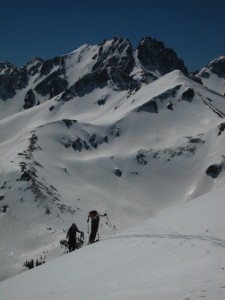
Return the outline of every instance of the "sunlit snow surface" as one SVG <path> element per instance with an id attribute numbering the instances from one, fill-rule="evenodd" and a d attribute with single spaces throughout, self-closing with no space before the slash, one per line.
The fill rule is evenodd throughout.
<path id="1" fill-rule="evenodd" d="M 0 283 L 0 291 L 1 299 L 8 300 L 38 300 L 44 299 L 48 300 L 73 299 L 125 299 L 153 299 L 157 300 L 190 299 L 197 299 L 201 298 L 215 300 L 222 300 L 225 296 L 225 225 L 224 216 L 225 206 L 224 195 L 225 189 L 222 188 L 177 207 L 171 208 L 161 214 L 117 235 L 112 236 L 92 245 L 86 246 L 81 249 L 54 260 L 45 265 L 41 266 Z"/>
<path id="2" fill-rule="evenodd" d="M 46 257 L 46 261 L 63 254 L 59 241 L 65 237 L 65 232 L 74 221 L 87 234 L 86 218 L 89 210 L 94 209 L 108 213 L 112 223 L 119 231 L 150 217 L 169 207 L 194 198 L 224 184 L 224 174 L 215 179 L 206 175 L 205 171 L 210 164 L 222 162 L 224 153 L 224 135 L 218 135 L 218 126 L 224 121 L 216 112 L 224 112 L 224 97 L 215 94 L 187 78 L 179 71 L 174 71 L 143 87 L 138 91 L 127 98 L 127 91 L 119 92 L 108 87 L 97 89 L 81 98 L 77 97 L 66 103 L 50 100 L 34 108 L 3 118 L 0 128 L 1 156 L 0 164 L 2 177 L 6 183 L 2 182 L 1 187 L 5 197 L 1 204 L 8 205 L 8 211 L 0 216 L 0 234 L 1 242 L 0 279 L 4 279 L 24 270 L 23 264 L 26 260 Z M 36 169 L 37 179 L 41 185 L 48 188 L 58 200 L 50 198 L 49 202 L 42 201 L 39 196 L 34 202 L 34 195 L 29 188 L 29 182 L 19 180 L 23 164 Z M 65 143 L 78 137 L 86 141 L 94 133 L 99 138 L 108 137 L 108 142 L 100 144 L 97 149 L 76 151 L 72 147 L 66 148 Z M 150 100 L 179 85 L 176 97 L 158 101 L 159 113 L 138 112 L 139 108 Z M 192 102 L 180 101 L 183 92 L 191 87 L 195 90 L 195 96 Z M 23 152 L 28 152 L 33 134 L 37 137 L 36 148 L 27 159 Z M 101 237 L 109 236 L 113 233 L 109 226 L 102 219 Z M 61 213 L 57 206 L 57 202 L 75 210 L 75 214 Z M 146 165 L 137 163 L 137 153 L 143 151 L 147 161 Z M 107 98 L 106 104 L 101 107 L 95 101 L 103 96 Z M 76 120 L 69 129 L 64 123 L 63 119 Z M 167 110 L 167 105 L 170 100 L 174 103 L 174 111 Z M 121 178 L 115 175 L 116 168 L 123 172 Z M 54 103 L 56 109 L 52 111 L 48 110 Z M 45 214 L 46 207 L 51 210 L 51 214 Z M 193 137 L 197 144 L 189 142 Z"/>
<path id="3" fill-rule="evenodd" d="M 224 64 L 225 58 L 224 56 L 220 56 L 214 60 L 206 67 L 205 67 L 199 71 L 196 75 L 196 77 L 200 78 L 204 86 L 222 95 L 225 95 L 225 80 L 224 75 L 225 77 L 224 70 Z M 217 67 L 216 71 L 215 72 L 214 66 L 216 63 Z M 221 74 L 217 74 L 218 70 L 220 70 L 220 72 L 224 72 Z M 220 64 L 220 67 L 217 66 Z"/>
<path id="4" fill-rule="evenodd" d="M 67 101 L 61 100 L 61 95 L 51 98 L 38 95 L 34 87 L 44 79 L 38 73 L 30 77 L 27 87 L 18 91 L 14 97 L 0 103 L 0 281 L 25 271 L 25 273 L 1 283 L 0 299 L 13 299 L 13 293 L 22 299 L 46 299 L 79 296 L 83 299 L 137 299 L 137 297 L 159 299 L 192 299 L 206 296 L 218 300 L 224 289 L 221 278 L 223 277 L 224 246 L 223 200 L 217 192 L 205 200 L 199 200 L 195 198 L 225 185 L 224 133 L 225 98 L 188 78 L 181 71 L 174 71 L 152 82 L 142 84 L 138 90 L 120 90 L 110 81 L 102 88 L 97 87 L 81 96 L 76 95 Z M 85 45 L 65 57 L 66 77 L 70 88 L 81 76 L 86 75 L 92 68 L 98 47 Z M 65 239 L 67 230 L 74 221 L 85 234 L 85 246 L 74 254 L 66 255 L 64 248 L 60 246 L 60 240 Z M 101 241 L 97 245 L 87 246 L 88 237 L 87 214 L 92 209 L 96 209 L 101 213 L 107 212 L 113 229 L 106 218 L 102 218 L 99 232 Z M 24 111 L 24 98 L 29 89 L 33 89 L 41 104 Z M 79 138 L 89 144 L 92 136 L 96 136 L 97 146 L 75 151 L 71 144 Z M 45 261 L 46 265 L 29 272 L 23 265 L 25 261 L 30 259 Z M 221 171 L 215 179 L 207 175 L 205 170 L 213 164 L 221 165 Z M 131 75 L 141 81 L 143 69 L 135 54 L 135 66 Z M 36 185 L 32 187 L 31 182 L 20 179 L 25 170 L 32 172 Z M 194 98 L 183 100 L 183 94 L 190 89 L 194 91 Z M 155 101 L 157 105 L 157 113 L 144 108 Z M 127 230 L 145 220 L 149 220 L 138 228 Z M 21 287 L 2 289 L 8 284 L 13 287 L 13 282 Z M 121 171 L 121 178 L 115 174 L 117 170 Z M 57 71 L 58 66 L 54 66 L 51 72 Z M 19 280 L 27 282 L 23 292 L 24 283 Z M 108 41 L 103 47 L 109 47 Z M 138 161 L 138 155 L 144 159 Z"/>

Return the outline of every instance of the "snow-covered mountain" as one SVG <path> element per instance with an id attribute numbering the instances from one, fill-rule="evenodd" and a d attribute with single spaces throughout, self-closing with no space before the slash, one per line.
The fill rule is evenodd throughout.
<path id="1" fill-rule="evenodd" d="M 87 213 L 92 209 L 108 213 L 110 221 L 102 218 L 99 237 L 104 238 L 156 215 L 172 206 L 191 200 L 214 189 L 224 185 L 225 179 L 224 133 L 225 97 L 196 82 L 173 50 L 166 48 L 163 43 L 150 38 L 142 39 L 137 49 L 133 49 L 129 40 L 116 37 L 99 45 L 85 45 L 69 54 L 46 61 L 35 58 L 20 70 L 8 63 L 0 64 L 0 170 L 1 174 L 0 193 L 0 241 L 0 279 L 5 279 L 26 269 L 22 264 L 32 259 L 42 262 L 64 254 L 64 250 L 58 242 L 65 237 L 67 228 L 74 222 L 87 234 Z"/>
<path id="2" fill-rule="evenodd" d="M 225 58 L 224 56 L 220 56 L 214 60 L 207 66 L 203 68 L 199 71 L 195 72 L 195 78 L 199 79 L 202 83 L 203 85 L 216 92 L 222 94 L 220 95 L 225 95 Z"/>

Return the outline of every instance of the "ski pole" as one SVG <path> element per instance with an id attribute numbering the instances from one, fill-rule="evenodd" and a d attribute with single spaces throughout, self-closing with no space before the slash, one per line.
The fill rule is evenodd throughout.
<path id="1" fill-rule="evenodd" d="M 108 215 L 106 215 L 107 220 L 110 226 L 113 230 L 116 234 L 116 228 L 112 226 L 112 225 L 108 217 Z"/>

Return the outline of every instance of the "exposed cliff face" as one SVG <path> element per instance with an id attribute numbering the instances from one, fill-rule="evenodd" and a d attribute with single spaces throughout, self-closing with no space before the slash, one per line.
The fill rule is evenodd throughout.
<path id="1" fill-rule="evenodd" d="M 105 41 L 101 44 L 99 46 L 98 54 L 96 54 L 96 62 L 93 67 L 92 69 L 93 71 L 100 68 L 110 68 L 112 67 L 117 68 L 121 68 L 126 74 L 130 74 L 130 73 L 133 69 L 135 62 L 133 55 L 133 51 L 132 46 L 129 40 L 128 39 L 124 39 L 117 37 L 116 37 L 111 41 Z"/>
<path id="2" fill-rule="evenodd" d="M 168 48 L 161 42 L 151 38 L 147 37 L 142 39 L 138 46 L 138 57 L 144 68 L 151 72 L 158 71 L 162 76 L 174 70 L 180 70 L 187 75 L 188 71 L 184 64 L 183 60 L 178 58 L 174 50 Z"/>
<path id="3" fill-rule="evenodd" d="M 19 90 L 26 88 L 28 84 L 28 75 L 26 69 L 27 68 L 22 68 L 18 69 L 15 67 L 11 65 L 6 65 L 4 69 L 1 70 L 0 81 L 0 98 L 4 101 L 16 95 L 16 91 Z"/>
<path id="4" fill-rule="evenodd" d="M 211 63 L 209 67 L 210 67 L 212 72 L 215 74 L 216 74 L 220 77 L 225 79 L 225 57 L 223 56 L 221 56 L 215 60 Z"/>

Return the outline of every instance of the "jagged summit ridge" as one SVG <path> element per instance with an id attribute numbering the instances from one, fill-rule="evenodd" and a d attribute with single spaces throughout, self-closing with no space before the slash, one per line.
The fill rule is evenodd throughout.
<path id="1" fill-rule="evenodd" d="M 178 69 L 186 74 L 187 70 L 182 60 L 177 58 L 176 53 L 172 50 L 165 47 L 163 43 L 150 38 L 143 38 L 135 51 L 127 38 L 116 37 L 111 40 L 106 40 L 102 43 L 98 45 L 85 45 L 70 54 L 44 61 L 37 57 L 23 67 L 18 69 L 10 64 L 1 64 L 0 91 L 0 96 L 1 100 L 5 101 L 14 97 L 18 94 L 22 94 L 20 98 L 24 103 L 20 109 L 26 109 L 34 106 L 54 97 L 63 92 L 67 93 L 65 98 L 73 96 L 78 93 L 80 95 L 91 91 L 97 87 L 102 87 L 109 84 L 116 89 L 123 90 L 134 90 L 139 88 L 142 84 L 151 82 L 159 77 L 173 70 Z M 137 63 L 142 70 L 141 75 L 138 80 L 132 71 Z M 78 73 L 78 77 L 70 75 Z M 72 77 L 75 81 L 70 81 Z"/>
<path id="2" fill-rule="evenodd" d="M 43 61 L 41 58 L 35 57 L 23 67 L 19 69 L 7 62 L 0 64 L 0 99 L 5 101 L 19 96 L 20 106 L 20 110 L 27 109 L 42 103 L 64 92 L 64 100 L 72 99 L 77 94 L 82 95 L 90 92 L 97 87 L 102 88 L 107 85 L 111 85 L 112 88 L 122 90 L 138 90 L 142 84 L 147 84 L 168 73 L 174 70 L 181 70 L 185 75 L 189 76 L 188 71 L 182 59 L 179 58 L 174 50 L 166 47 L 163 42 L 159 41 L 150 37 L 142 38 L 138 45 L 137 49 L 133 49 L 132 45 L 128 38 L 123 38 L 117 36 L 110 40 L 106 40 L 97 45 L 84 45 L 71 53 Z M 199 72 L 192 76 L 198 82 L 200 82 L 213 90 L 213 86 L 207 79 L 211 74 L 219 77 L 220 81 L 224 84 L 225 70 L 224 56 L 220 56 Z M 219 88 L 219 92 L 224 94 L 223 88 Z"/>
<path id="3" fill-rule="evenodd" d="M 225 95 L 225 56 L 222 56 L 222 55 L 210 62 L 207 66 L 203 68 L 199 71 L 195 72 L 195 78 L 197 78 L 201 83 L 202 84 L 210 89 L 223 95 Z"/>
<path id="4" fill-rule="evenodd" d="M 174 50 L 173 50 L 169 48 L 165 47 L 164 43 L 161 42 L 156 40 L 149 37 L 147 37 L 142 39 L 138 46 L 138 57 L 142 64 L 143 64 L 144 68 L 150 71 L 156 71 L 158 70 L 161 75 L 167 74 L 168 73 L 174 70 L 181 70 L 184 74 L 188 75 L 188 71 L 184 64 L 183 60 L 178 58 L 177 55 Z"/>
<path id="5" fill-rule="evenodd" d="M 42 103 L 62 93 L 62 100 L 67 101 L 77 95 L 81 96 L 92 91 L 96 88 L 102 88 L 109 84 L 113 89 L 133 91 L 138 90 L 143 84 L 147 84 L 168 73 L 174 70 L 181 70 L 184 74 L 188 76 L 188 71 L 182 59 L 178 58 L 174 50 L 168 48 L 161 42 L 149 37 L 142 38 L 137 49 L 133 49 L 132 45 L 128 38 L 114 37 L 113 39 L 104 41 L 100 44 L 96 45 L 84 45 L 71 53 L 60 57 L 56 57 L 45 61 L 37 57 L 34 58 L 24 66 L 18 69 L 9 63 L 1 63 L 0 74 L 0 99 L 4 101 L 16 97 L 20 104 L 19 111 L 33 107 Z M 221 56 L 218 63 L 216 59 L 213 66 L 209 65 L 211 72 L 220 76 L 224 75 L 223 57 Z M 202 77 L 208 76 L 206 71 L 203 71 L 194 77 L 200 82 Z"/>
<path id="6" fill-rule="evenodd" d="M 203 76 L 208 77 L 207 72 L 211 72 L 218 75 L 220 77 L 221 77 L 225 78 L 225 56 L 221 56 L 223 55 L 220 56 L 212 61 L 204 68 L 197 73 L 197 76 Z"/>

